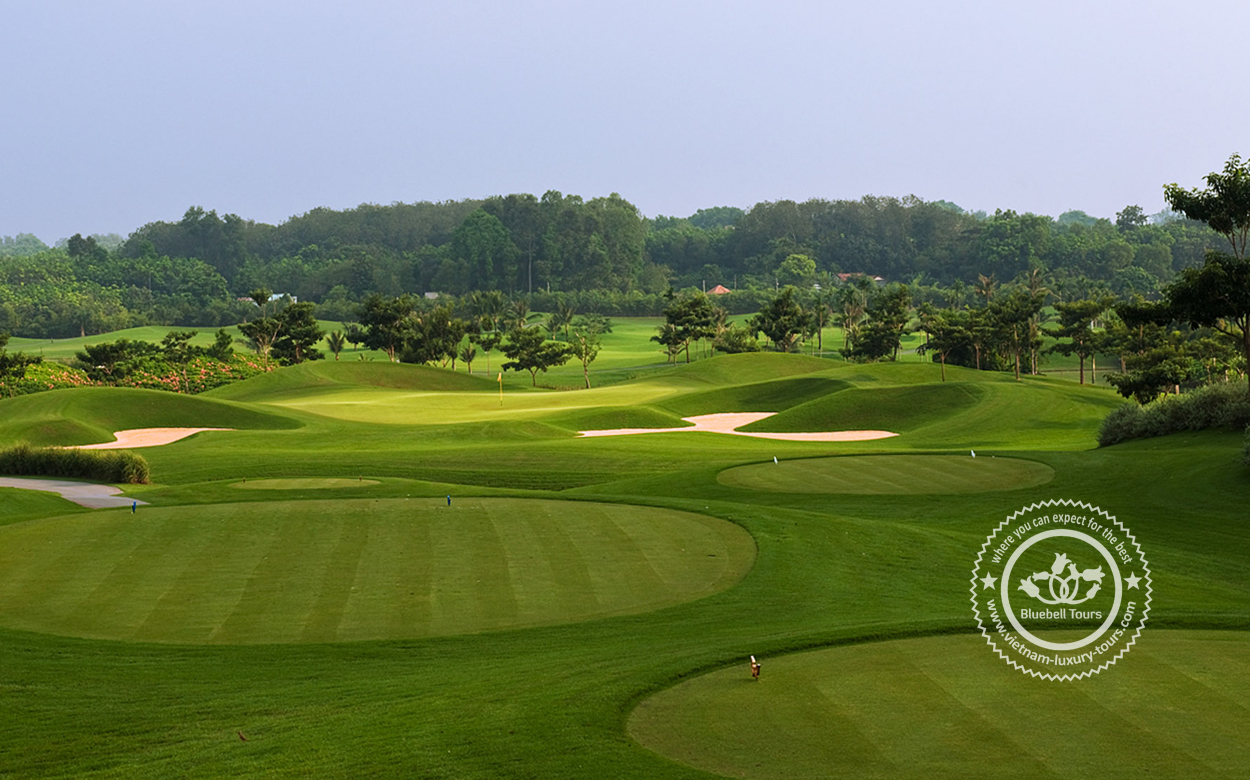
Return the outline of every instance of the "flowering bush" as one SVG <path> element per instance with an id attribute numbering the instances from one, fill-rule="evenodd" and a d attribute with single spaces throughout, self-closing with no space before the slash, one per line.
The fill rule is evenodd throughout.
<path id="1" fill-rule="evenodd" d="M 142 388 L 194 394 L 274 370 L 275 365 L 253 355 L 236 355 L 224 362 L 208 357 L 199 357 L 190 361 L 185 368 L 159 359 L 146 360 L 130 374 L 114 381 L 92 381 L 83 370 L 57 363 L 45 361 L 28 367 L 24 378 L 19 380 L 0 380 L 0 396 L 7 397 L 63 388 L 87 386 L 113 386 Z"/>
<path id="2" fill-rule="evenodd" d="M 159 360 L 148 361 L 127 376 L 115 382 L 116 386 L 133 387 L 195 394 L 273 370 L 274 365 L 252 355 L 239 355 L 235 354 L 227 362 L 205 357 L 194 358 L 184 367 Z"/>
<path id="3" fill-rule="evenodd" d="M 10 378 L 0 379 L 0 396 L 15 396 L 55 389 L 96 385 L 97 383 L 90 380 L 83 371 L 60 364 L 45 361 L 29 365 L 26 369 L 25 376 L 21 379 L 14 380 Z"/>

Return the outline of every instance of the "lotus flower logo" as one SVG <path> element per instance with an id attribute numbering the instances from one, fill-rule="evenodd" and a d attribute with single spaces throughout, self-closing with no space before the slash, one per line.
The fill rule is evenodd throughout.
<path id="1" fill-rule="evenodd" d="M 1036 572 L 1029 577 L 1022 579 L 1018 589 L 1048 605 L 1077 605 L 1089 600 L 1099 592 L 1104 574 L 1101 565 L 1095 569 L 1078 570 L 1065 553 L 1057 553 L 1049 571 Z M 1043 582 L 1047 583 L 1048 598 L 1038 584 Z M 1082 594 L 1081 589 L 1083 583 L 1093 583 Z M 1062 575 L 1066 567 L 1068 571 L 1067 576 Z"/>

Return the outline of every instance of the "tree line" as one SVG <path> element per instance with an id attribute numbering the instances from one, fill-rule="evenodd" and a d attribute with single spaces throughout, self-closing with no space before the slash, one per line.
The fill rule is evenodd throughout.
<path id="1" fill-rule="evenodd" d="M 1086 362 L 1095 373 L 1097 356 L 1111 354 L 1119 363 L 1106 379 L 1124 396 L 1146 403 L 1169 391 L 1227 381 L 1233 376 L 1250 377 L 1250 196 L 1250 163 L 1233 154 L 1222 171 L 1208 174 L 1205 189 L 1186 189 L 1172 183 L 1164 188 L 1170 206 L 1191 221 L 1203 223 L 1224 242 L 1224 251 L 1208 249 L 1201 265 L 1182 268 L 1153 301 L 1137 293 L 1120 300 L 1104 291 L 1076 297 L 1047 287 L 1047 276 L 1038 268 L 1020 272 L 1009 284 L 1000 285 L 995 274 L 980 274 L 971 290 L 972 304 L 965 304 L 959 285 L 944 289 L 894 283 L 881 287 L 862 275 L 840 287 L 803 290 L 789 286 L 746 322 L 745 333 L 736 333 L 708 298 L 698 293 L 680 298 L 664 311 L 666 320 L 655 338 L 674 354 L 695 339 L 711 337 L 726 351 L 755 348 L 751 339 L 762 333 L 775 350 L 793 351 L 831 320 L 843 326 L 844 344 L 841 353 L 850 360 L 896 359 L 903 335 L 919 330 L 924 336 L 919 350 L 941 363 L 943 381 L 947 362 L 977 368 L 1035 374 L 1046 352 L 1077 356 L 1080 382 L 1084 384 Z M 917 292 L 927 292 L 931 300 L 917 300 Z M 933 297 L 945 297 L 945 306 L 935 304 Z"/>
<path id="2" fill-rule="evenodd" d="M 862 273 L 917 287 L 966 291 L 983 275 L 1005 280 L 1039 270 L 1049 288 L 1070 297 L 1141 294 L 1150 300 L 1183 269 L 1197 267 L 1221 237 L 1202 221 L 1173 211 L 1149 217 L 1138 206 L 1128 206 L 1109 221 L 1071 210 L 1057 218 L 1012 212 L 969 213 L 946 201 L 926 202 L 915 197 L 763 202 L 746 209 L 717 206 L 684 218 L 645 216 L 618 194 L 592 199 L 552 191 L 459 201 L 363 206 L 344 210 L 318 208 L 274 226 L 193 206 L 177 221 L 145 224 L 125 239 L 75 236 L 54 248 L 29 235 L 0 239 L 0 330 L 33 337 L 66 337 L 144 324 L 218 326 L 239 323 L 253 313 L 247 292 L 264 286 L 314 304 L 321 319 L 347 320 L 367 296 L 437 293 L 454 296 L 494 289 L 544 310 L 561 300 L 611 316 L 658 315 L 667 305 L 666 290 L 708 289 L 719 284 L 736 291 L 724 304 L 733 314 L 755 310 L 784 285 L 833 287 L 841 274 Z"/>

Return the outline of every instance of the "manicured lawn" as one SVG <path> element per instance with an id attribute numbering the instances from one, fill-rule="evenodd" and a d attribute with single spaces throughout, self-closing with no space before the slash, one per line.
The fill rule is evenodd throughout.
<path id="1" fill-rule="evenodd" d="M 973 493 L 1035 487 L 1051 481 L 1055 470 L 1043 463 L 1015 458 L 927 455 L 883 455 L 789 460 L 778 464 L 760 464 L 738 467 L 721 472 L 718 478 L 722 484 L 745 489 L 793 493 L 868 494 L 918 494 Z"/>
<path id="2" fill-rule="evenodd" d="M 986 663 L 990 653 L 980 636 L 948 636 L 852 645 L 764 660 L 760 682 L 752 681 L 743 663 L 690 681 L 645 700 L 630 718 L 629 734 L 667 757 L 717 774 L 766 780 L 806 777 L 843 778 L 913 778 L 921 765 L 927 778 L 1172 777 L 1239 777 L 1250 767 L 1250 708 L 1250 632 L 1154 631 L 1109 674 L 1074 685 L 1024 681 L 1009 667 Z"/>
<path id="3" fill-rule="evenodd" d="M 191 643 L 315 642 L 426 637 L 577 620 L 654 609 L 705 596 L 733 585 L 749 569 L 755 551 L 749 536 L 733 523 L 669 510 L 592 503 L 513 499 L 413 500 L 406 499 L 270 502 L 143 510 L 142 516 L 124 510 L 10 525 L 0 531 L 0 625 L 34 631 L 98 638 Z"/>
<path id="4" fill-rule="evenodd" d="M 155 484 L 134 490 L 152 505 L 136 513 L 77 509 L 53 495 L 0 493 L 0 777 L 147 778 L 187 777 L 700 778 L 703 766 L 747 777 L 1032 776 L 1148 776 L 1244 776 L 1245 633 L 1250 627 L 1250 471 L 1239 462 L 1243 433 L 1211 431 L 1095 448 L 1098 422 L 1122 400 L 1104 388 L 948 367 L 946 384 L 930 362 L 864 365 L 800 355 L 737 355 L 664 366 L 644 323 L 622 323 L 601 359 L 614 378 L 590 391 L 529 389 L 529 376 L 507 375 L 502 407 L 493 375 L 354 360 L 290 368 L 193 398 L 131 390 L 74 389 L 0 401 L 0 443 L 70 444 L 120 428 L 175 424 L 233 428 L 146 450 Z M 1115 515 L 1135 532 L 1151 564 L 1155 601 L 1138 648 L 1096 679 L 1069 684 L 1036 681 L 1009 668 L 977 638 L 967 588 L 973 561 L 989 530 L 1022 505 L 1048 497 L 1089 501 Z M 899 437 L 852 443 L 787 442 L 701 433 L 579 439 L 578 429 L 673 426 L 682 415 L 720 411 L 773 411 L 776 431 L 882 427 Z M 750 653 L 765 658 L 762 682 L 742 681 Z M 581 368 L 547 378 L 574 388 Z M 664 757 L 630 738 L 631 732 L 680 760 Z"/>

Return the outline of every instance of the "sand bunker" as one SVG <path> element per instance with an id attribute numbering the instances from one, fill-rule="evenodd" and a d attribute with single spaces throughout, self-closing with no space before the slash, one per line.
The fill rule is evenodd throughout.
<path id="1" fill-rule="evenodd" d="M 234 430 L 227 428 L 146 428 L 144 429 L 133 429 L 114 432 L 115 441 L 88 445 L 82 445 L 75 448 L 100 450 L 113 449 L 126 449 L 159 446 L 175 442 L 200 432 L 207 431 L 219 431 Z"/>
<path id="2" fill-rule="evenodd" d="M 893 432 L 874 430 L 857 430 L 826 432 L 794 433 L 747 432 L 736 429 L 749 424 L 773 416 L 775 412 L 758 413 L 725 413 L 701 415 L 681 418 L 694 425 L 688 427 L 670 428 L 638 428 L 580 431 L 580 435 L 588 437 L 679 432 L 711 432 L 777 440 L 819 442 L 842 442 L 871 440 L 891 437 L 899 435 Z"/>

